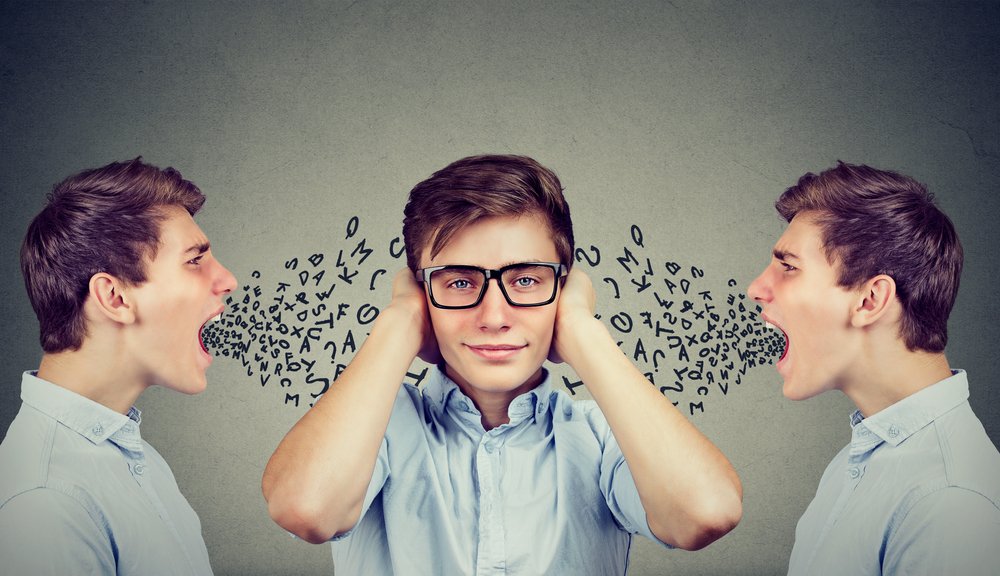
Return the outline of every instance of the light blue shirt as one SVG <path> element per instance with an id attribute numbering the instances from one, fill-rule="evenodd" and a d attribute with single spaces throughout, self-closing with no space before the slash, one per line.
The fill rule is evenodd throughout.
<path id="1" fill-rule="evenodd" d="M 37 576 L 79 574 L 192 576 L 212 573 L 198 517 L 179 490 L 168 465 L 158 453 L 139 436 L 140 412 L 133 407 L 127 416 L 28 373 L 23 374 L 22 405 L 0 447 L 0 573 Z"/>
<path id="2" fill-rule="evenodd" d="M 572 401 L 564 392 L 552 391 L 548 375 L 537 388 L 514 399 L 508 410 L 510 422 L 486 432 L 473 402 L 438 369 L 431 370 L 422 392 L 405 384 L 398 394 L 364 503 L 360 522 L 349 532 L 332 543 L 336 576 L 369 575 L 575 575 L 625 575 L 632 535 L 637 533 L 657 541 L 650 531 L 631 473 L 603 415 L 593 401 Z M 662 437 L 649 441 L 670 442 Z"/>
<path id="3" fill-rule="evenodd" d="M 920 391 L 865 419 L 856 411 L 852 417 L 852 441 L 827 466 L 814 499 L 798 523 L 789 568 L 789 575 L 968 575 L 1000 573 L 1000 455 L 970 407 L 966 372 L 955 371 L 953 376 Z"/>

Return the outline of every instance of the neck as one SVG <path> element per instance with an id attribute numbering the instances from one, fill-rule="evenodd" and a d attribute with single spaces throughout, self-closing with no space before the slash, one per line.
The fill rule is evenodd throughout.
<path id="1" fill-rule="evenodd" d="M 844 384 L 841 389 L 854 403 L 864 417 L 873 415 L 903 399 L 952 375 L 949 364 L 944 354 L 909 350 L 901 342 L 896 346 L 879 350 L 877 346 L 866 350 L 865 359 L 859 363 L 853 380 Z"/>
<path id="2" fill-rule="evenodd" d="M 92 400 L 122 414 L 127 414 L 145 388 L 138 379 L 130 376 L 126 368 L 121 354 L 116 352 L 114 347 L 102 346 L 88 340 L 78 350 L 47 353 L 42 357 L 38 372 L 38 377 Z"/>
<path id="3" fill-rule="evenodd" d="M 533 389 L 540 384 L 544 376 L 544 371 L 541 367 L 534 375 L 515 389 L 493 391 L 476 388 L 452 370 L 449 366 L 445 365 L 445 372 L 458 386 L 461 391 L 471 399 L 482 415 L 481 420 L 483 427 L 487 431 L 509 422 L 509 406 L 516 397 Z"/>

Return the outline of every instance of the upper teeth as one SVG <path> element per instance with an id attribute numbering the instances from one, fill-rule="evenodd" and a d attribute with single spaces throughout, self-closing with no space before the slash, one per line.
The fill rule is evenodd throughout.
<path id="1" fill-rule="evenodd" d="M 779 329 L 776 325 L 766 321 L 764 323 L 767 328 L 774 330 L 779 330 Z"/>
<path id="2" fill-rule="evenodd" d="M 219 313 L 219 314 L 209 319 L 210 322 L 218 321 L 221 319 L 222 315 L 222 313 Z"/>

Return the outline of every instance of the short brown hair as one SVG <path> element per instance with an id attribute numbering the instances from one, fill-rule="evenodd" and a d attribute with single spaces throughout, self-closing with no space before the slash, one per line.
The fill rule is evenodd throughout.
<path id="1" fill-rule="evenodd" d="M 918 181 L 895 172 L 839 162 L 837 166 L 817 175 L 808 173 L 801 177 L 796 185 L 785 191 L 776 202 L 777 211 L 789 222 L 799 213 L 810 212 L 822 231 L 822 240 L 828 261 L 839 265 L 839 285 L 856 288 L 876 275 L 885 274 L 893 278 L 903 310 L 900 333 L 909 350 L 943 351 L 947 342 L 947 320 L 956 298 L 963 264 L 963 250 L 953 224 L 934 202 L 933 195 Z"/>
<path id="2" fill-rule="evenodd" d="M 30 223 L 21 248 L 21 268 L 29 298 L 39 321 L 41 346 L 46 353 L 79 349 L 87 332 L 83 306 L 88 295 L 90 278 L 98 272 L 108 273 L 131 285 L 146 281 L 144 258 L 154 259 L 159 243 L 159 230 L 166 206 L 181 206 L 193 215 L 201 208 L 205 199 L 201 191 L 172 168 L 161 169 L 142 162 L 140 157 L 130 161 L 113 163 L 74 175 L 55 186 L 42 210 Z"/>
<path id="3" fill-rule="evenodd" d="M 422 251 L 429 246 L 431 257 L 435 256 L 460 229 L 485 218 L 518 216 L 536 214 L 546 220 L 561 263 L 571 267 L 574 242 L 570 211 L 557 175 L 529 157 L 506 155 L 482 155 L 464 158 L 448 165 L 414 187 L 411 191 L 404 211 L 403 232 L 407 255 L 407 263 L 411 270 L 419 268 Z"/>

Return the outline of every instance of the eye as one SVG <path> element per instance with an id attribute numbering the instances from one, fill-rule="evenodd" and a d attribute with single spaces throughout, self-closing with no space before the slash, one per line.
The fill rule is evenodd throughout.
<path id="1" fill-rule="evenodd" d="M 523 276 L 515 279 L 514 283 L 517 287 L 522 288 L 528 288 L 538 283 L 537 279 L 525 276 Z"/>
<path id="2" fill-rule="evenodd" d="M 188 261 L 187 260 L 187 264 L 198 266 L 201 264 L 203 257 L 204 259 L 204 254 L 199 254 L 199 255 L 195 257 Z"/>
<path id="3" fill-rule="evenodd" d="M 785 272 L 792 272 L 798 270 L 797 268 L 785 262 L 779 261 L 779 263 Z"/>
<path id="4" fill-rule="evenodd" d="M 471 283 L 466 279 L 457 279 L 450 283 L 448 287 L 459 289 L 466 289 L 471 287 Z"/>

